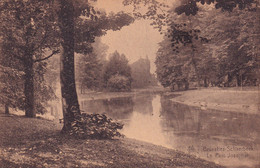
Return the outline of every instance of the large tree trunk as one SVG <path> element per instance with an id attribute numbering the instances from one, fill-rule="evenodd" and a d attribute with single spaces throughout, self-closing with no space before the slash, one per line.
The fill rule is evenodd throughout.
<path id="1" fill-rule="evenodd" d="M 60 76 L 62 99 L 62 105 L 64 121 L 64 125 L 62 131 L 63 132 L 68 132 L 71 128 L 71 124 L 74 120 L 76 115 L 80 114 L 80 112 L 78 100 L 75 83 L 75 79 L 74 56 L 74 9 L 73 5 L 72 0 L 60 0 L 60 7 L 61 7 L 59 15 L 59 24 L 61 32 L 62 39 L 62 43 L 63 51 L 61 57 L 61 69 Z"/>
<path id="2" fill-rule="evenodd" d="M 9 107 L 6 103 L 5 105 L 5 114 L 10 114 L 9 111 Z"/>
<path id="3" fill-rule="evenodd" d="M 227 76 L 227 81 L 225 87 L 230 87 L 230 84 L 232 80 L 230 73 L 228 73 Z"/>
<path id="4" fill-rule="evenodd" d="M 34 103 L 34 78 L 33 63 L 32 56 L 30 60 L 29 58 L 25 64 L 25 81 L 24 86 L 25 104 L 25 116 L 28 117 L 36 117 L 36 113 Z"/>
<path id="5" fill-rule="evenodd" d="M 208 84 L 207 79 L 208 78 L 204 77 L 204 87 L 208 87 Z"/>
<path id="6" fill-rule="evenodd" d="M 239 74 L 236 74 L 236 85 L 237 87 L 241 86 L 241 78 Z"/>
<path id="7" fill-rule="evenodd" d="M 185 81 L 185 90 L 188 90 L 189 88 L 189 83 L 186 79 Z"/>

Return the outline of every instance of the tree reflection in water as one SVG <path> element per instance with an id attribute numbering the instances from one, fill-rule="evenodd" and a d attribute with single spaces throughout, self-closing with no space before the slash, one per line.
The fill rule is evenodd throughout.
<path id="1" fill-rule="evenodd" d="M 213 110 L 208 109 L 203 111 L 199 108 L 176 103 L 173 102 L 166 97 L 162 96 L 161 99 L 161 108 L 162 106 L 161 114 L 163 118 L 162 125 L 163 129 L 167 132 L 167 140 L 171 147 L 189 153 L 196 155 L 199 157 L 227 166 L 239 166 L 252 167 L 259 164 L 258 157 L 259 159 L 260 143 L 260 115 L 255 115 Z"/>
<path id="2" fill-rule="evenodd" d="M 121 98 L 102 99 L 94 100 L 90 100 L 82 101 L 81 104 L 81 108 L 84 112 L 89 113 L 93 113 L 106 114 L 110 117 L 117 120 L 124 120 L 128 119 L 131 115 L 133 111 L 134 103 L 132 99 L 132 97 L 119 97 Z"/>
<path id="3" fill-rule="evenodd" d="M 105 113 L 114 119 L 120 120 L 125 123 L 122 133 L 129 137 L 176 149 L 185 152 L 196 155 L 199 157 L 227 166 L 237 166 L 242 165 L 252 167 L 258 163 L 258 160 L 260 148 L 260 117 L 257 115 L 245 114 L 229 112 L 223 112 L 215 110 L 202 110 L 199 108 L 176 103 L 170 100 L 172 97 L 156 94 L 141 94 L 131 97 L 125 97 L 99 100 L 81 101 L 81 107 L 85 112 L 92 113 Z M 243 148 L 249 148 L 254 150 L 246 151 L 247 157 L 240 157 L 228 158 L 227 156 L 235 154 L 243 154 L 243 151 L 227 151 L 228 147 Z M 225 148 L 226 151 L 221 153 L 223 157 L 213 157 L 209 158 L 207 154 L 215 155 L 216 151 L 205 152 L 204 149 L 214 149 L 218 147 L 221 148 Z"/>

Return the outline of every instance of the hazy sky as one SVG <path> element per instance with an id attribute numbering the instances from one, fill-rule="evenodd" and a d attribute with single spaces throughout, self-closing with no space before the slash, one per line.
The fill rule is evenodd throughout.
<path id="1" fill-rule="evenodd" d="M 146 55 L 147 55 L 151 62 L 151 72 L 153 73 L 155 70 L 155 66 L 154 64 L 156 53 L 158 49 L 158 42 L 162 41 L 163 36 L 155 29 L 151 26 L 149 20 L 137 20 L 132 24 L 128 26 L 123 27 L 120 31 L 108 31 L 106 35 L 102 37 L 102 42 L 108 45 L 109 47 L 108 51 L 108 55 L 116 50 L 120 53 L 124 53 L 127 57 L 130 62 L 131 63 L 135 61 L 141 57 L 145 59 Z M 132 12 L 132 6 L 123 7 L 122 0 L 97 0 L 97 7 L 105 9 L 107 13 L 112 11 L 116 13 L 120 11 Z"/>

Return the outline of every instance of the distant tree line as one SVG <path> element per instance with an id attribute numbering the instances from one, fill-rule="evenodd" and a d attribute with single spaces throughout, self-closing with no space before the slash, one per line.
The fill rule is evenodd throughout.
<path id="1" fill-rule="evenodd" d="M 160 43 L 160 47 L 157 54 L 156 64 L 157 68 L 156 72 L 158 79 L 163 86 L 173 89 L 178 88 L 187 89 L 190 85 L 201 86 L 231 86 L 254 85 L 259 84 L 259 64 L 257 60 L 259 40 L 259 0 L 253 0 L 185 0 L 175 1 L 170 4 L 163 1 L 155 0 L 124 0 L 124 5 L 133 5 L 134 8 L 133 13 L 136 18 L 147 19 L 152 20 L 151 25 L 161 33 L 165 35 L 164 40 Z M 144 12 L 139 10 L 142 5 L 145 5 L 147 11 Z"/>
<path id="2" fill-rule="evenodd" d="M 128 63 L 127 57 L 123 54 L 119 54 L 116 50 L 113 54 L 112 53 L 107 61 L 106 59 L 106 46 L 98 40 L 97 43 L 97 49 L 94 48 L 93 52 L 86 55 L 82 55 L 78 61 L 77 76 L 77 81 L 80 87 L 81 93 L 84 93 L 86 89 L 89 90 L 94 90 L 105 91 L 103 90 L 112 91 L 131 91 L 131 84 L 132 80 L 131 75 L 131 69 Z M 103 52 L 96 52 L 99 51 L 103 48 Z"/>
<path id="3" fill-rule="evenodd" d="M 259 7 L 255 10 L 246 10 L 232 9 L 233 13 L 219 11 L 210 6 L 197 5 L 200 9 L 195 16 L 184 14 L 179 15 L 175 13 L 171 15 L 171 21 L 165 33 L 164 40 L 160 43 L 160 47 L 157 53 L 156 62 L 157 69 L 156 72 L 159 80 L 164 87 L 169 87 L 173 90 L 177 88 L 188 89 L 189 85 L 206 87 L 211 86 L 219 86 L 223 87 L 236 86 L 255 86 L 259 84 L 259 62 L 257 58 L 259 51 L 256 47 L 260 45 L 259 38 L 260 33 L 259 18 Z"/>
<path id="4" fill-rule="evenodd" d="M 85 93 L 86 90 L 107 91 L 131 91 L 131 84 L 132 80 L 131 73 L 131 69 L 128 63 L 128 60 L 124 54 L 120 54 L 116 51 L 110 55 L 108 61 L 106 58 L 106 46 L 98 40 L 96 43 L 97 50 L 95 47 L 93 52 L 82 56 L 78 59 L 77 74 L 76 79 L 79 84 L 79 88 L 81 93 Z M 96 52 L 103 48 L 103 52 Z"/>
<path id="5" fill-rule="evenodd" d="M 80 55 L 77 63 L 76 80 L 78 83 L 78 88 L 82 94 L 88 90 L 105 91 L 129 91 L 133 88 L 146 88 L 150 86 L 157 86 L 157 80 L 155 75 L 151 74 L 150 69 L 150 62 L 148 57 L 145 59 L 141 58 L 135 62 L 129 65 L 127 58 L 124 54 L 120 54 L 116 51 L 108 57 L 108 61 L 106 58 L 106 52 L 108 47 L 101 42 L 98 37 L 96 41 L 93 45 L 93 52 L 85 55 Z"/>

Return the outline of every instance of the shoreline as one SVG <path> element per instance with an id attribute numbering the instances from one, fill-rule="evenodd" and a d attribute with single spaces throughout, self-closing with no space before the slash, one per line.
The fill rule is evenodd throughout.
<path id="1" fill-rule="evenodd" d="M 69 167 L 89 167 L 93 168 L 100 167 L 141 167 L 175 167 L 182 166 L 191 168 L 195 167 L 202 168 L 215 168 L 224 167 L 199 158 L 193 155 L 186 154 L 179 151 L 150 143 L 128 138 L 117 138 L 112 140 L 82 139 L 77 139 L 65 137 L 60 134 L 61 125 L 44 119 L 32 119 L 16 116 L 5 116 L 4 114 L 0 116 L 0 120 L 3 125 L 0 129 L 0 167 L 10 168 L 17 167 L 25 168 L 44 167 Z"/>
<path id="2" fill-rule="evenodd" d="M 93 91 L 83 94 L 78 94 L 79 100 L 90 100 L 107 99 L 116 98 L 125 97 L 136 96 L 134 95 L 149 93 L 149 94 L 166 92 L 166 90 L 164 88 L 160 87 L 150 87 L 152 88 L 142 89 L 134 89 L 130 92 L 99 92 Z"/>
<path id="3" fill-rule="evenodd" d="M 77 165 L 79 167 L 170 167 L 182 166 L 191 167 L 203 167 L 208 168 L 223 167 L 214 163 L 174 149 L 159 145 L 154 144 L 147 142 L 129 138 L 120 138 L 112 140 L 95 140 L 91 139 L 83 140 L 60 137 L 59 134 L 62 124 L 58 124 L 53 121 L 38 118 L 32 119 L 19 116 L 1 114 L 0 118 L 2 125 L 0 128 L 0 167 L 19 167 L 25 168 L 30 167 L 69 167 Z M 174 96 L 171 101 L 184 104 L 191 106 L 198 107 L 203 110 L 209 110 L 211 109 L 223 112 L 230 112 L 254 114 L 259 114 L 251 108 L 258 100 L 253 100 L 260 93 L 257 91 L 238 91 L 220 90 L 209 88 L 211 89 L 205 89 L 171 92 L 160 89 L 156 90 L 152 90 L 147 89 L 130 92 L 117 93 L 113 92 L 107 93 L 103 92 L 98 94 L 94 92 L 88 95 L 87 99 L 93 100 L 91 96 L 95 96 L 94 100 L 99 99 L 132 96 L 144 93 L 150 94 L 157 93 L 162 93 L 168 96 Z M 246 113 L 243 109 L 247 109 Z"/>
<path id="4" fill-rule="evenodd" d="M 233 112 L 240 113 L 253 114 L 260 115 L 259 110 L 260 112 L 260 106 L 259 91 L 251 91 L 231 90 L 227 90 L 207 88 L 203 88 L 203 89 L 183 91 L 167 93 L 169 95 L 175 95 L 175 97 L 170 100 L 174 102 L 183 104 L 194 107 L 198 107 L 202 110 L 217 110 L 225 112 Z"/>

